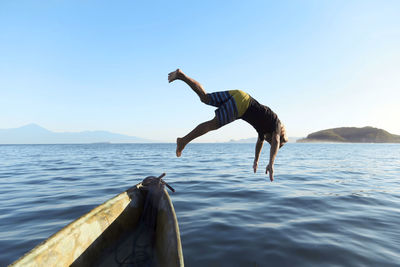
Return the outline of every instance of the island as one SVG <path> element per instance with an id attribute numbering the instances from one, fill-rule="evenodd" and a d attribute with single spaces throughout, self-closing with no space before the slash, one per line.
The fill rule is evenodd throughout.
<path id="1" fill-rule="evenodd" d="M 359 143 L 400 143 L 400 135 L 394 135 L 382 129 L 380 129 L 368 126 L 360 128 L 354 127 L 344 127 L 328 129 L 315 132 L 310 134 L 305 138 L 296 141 L 302 143 L 311 142 L 336 142 Z"/>

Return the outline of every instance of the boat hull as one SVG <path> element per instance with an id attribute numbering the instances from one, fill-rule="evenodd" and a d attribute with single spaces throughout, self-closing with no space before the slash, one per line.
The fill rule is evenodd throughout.
<path id="1" fill-rule="evenodd" d="M 155 227 L 149 230 L 147 224 L 142 218 L 148 192 L 143 189 L 142 182 L 102 204 L 65 227 L 11 265 L 14 266 L 119 266 L 123 263 L 127 265 L 166 266 L 183 266 L 183 257 L 178 224 L 173 205 L 167 191 L 163 188 L 159 200 L 151 210 L 156 212 L 155 221 Z"/>

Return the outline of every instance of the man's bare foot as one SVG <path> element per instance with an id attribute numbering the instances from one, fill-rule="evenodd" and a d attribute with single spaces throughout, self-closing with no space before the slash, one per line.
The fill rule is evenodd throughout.
<path id="1" fill-rule="evenodd" d="M 168 74 L 168 79 L 169 83 L 173 82 L 175 80 L 180 78 L 178 77 L 184 73 L 179 69 L 176 70 Z"/>
<path id="2" fill-rule="evenodd" d="M 186 144 L 184 143 L 183 138 L 177 138 L 177 142 L 176 155 L 178 157 L 180 157 L 184 148 Z"/>

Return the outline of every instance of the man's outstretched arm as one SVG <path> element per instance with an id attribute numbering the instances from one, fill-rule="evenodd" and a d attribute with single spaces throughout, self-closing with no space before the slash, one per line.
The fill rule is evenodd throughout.
<path id="1" fill-rule="evenodd" d="M 263 146 L 263 142 L 265 142 L 259 138 L 258 137 L 255 149 L 255 155 L 253 167 L 254 172 L 255 174 L 257 170 L 259 157 Z"/>
<path id="2" fill-rule="evenodd" d="M 271 182 L 275 179 L 273 178 L 274 166 L 274 161 L 278 152 L 280 144 L 280 135 L 275 132 L 273 132 L 271 140 L 270 156 L 269 163 L 267 166 L 266 170 L 266 174 L 270 173 L 269 174 L 269 175 Z"/>

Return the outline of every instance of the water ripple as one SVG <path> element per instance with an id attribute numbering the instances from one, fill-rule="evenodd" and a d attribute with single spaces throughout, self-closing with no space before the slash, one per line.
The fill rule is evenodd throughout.
<path id="1" fill-rule="evenodd" d="M 166 181 L 178 191 L 171 195 L 178 217 L 186 266 L 372 266 L 396 266 L 400 260 L 400 189 L 400 146 L 380 144 L 288 144 L 279 152 L 275 167 L 275 180 L 272 184 L 265 175 L 265 167 L 260 163 L 258 174 L 252 172 L 254 144 L 189 144 L 181 158 L 175 158 L 175 144 L 95 144 L 89 145 L 64 145 L 0 146 L 0 266 L 7 265 L 67 224 L 113 196 L 151 175 L 156 176 L 167 171 Z M 265 148 L 260 158 L 267 162 L 269 150 Z"/>

